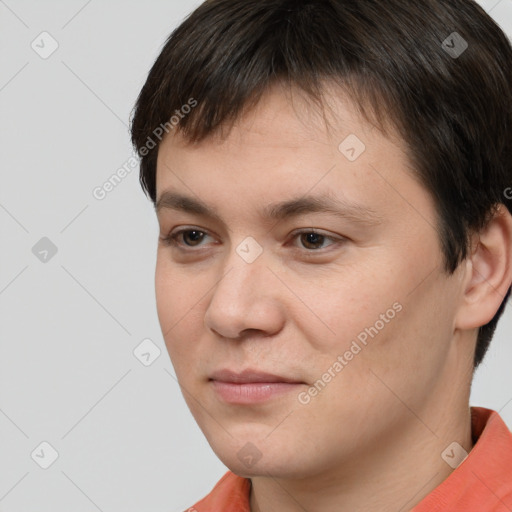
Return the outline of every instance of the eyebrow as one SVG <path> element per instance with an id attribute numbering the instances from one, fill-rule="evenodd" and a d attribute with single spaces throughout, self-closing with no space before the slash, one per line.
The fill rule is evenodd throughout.
<path id="1" fill-rule="evenodd" d="M 384 219 L 380 214 L 370 207 L 341 198 L 335 197 L 329 193 L 317 195 L 303 196 L 268 205 L 262 208 L 258 213 L 262 219 L 278 221 L 310 213 L 327 213 L 362 225 L 373 226 L 381 224 Z M 169 209 L 206 217 L 223 224 L 223 220 L 216 209 L 196 198 L 171 191 L 164 191 L 156 203 L 155 208 L 157 215 L 161 210 Z"/>

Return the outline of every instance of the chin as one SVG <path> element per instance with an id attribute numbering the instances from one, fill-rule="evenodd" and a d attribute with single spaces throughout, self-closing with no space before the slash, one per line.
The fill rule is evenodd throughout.
<path id="1" fill-rule="evenodd" d="M 222 463 L 234 473 L 245 478 L 257 477 L 257 476 L 296 479 L 307 478 L 311 473 L 306 468 L 306 461 L 311 461 L 313 454 L 309 455 L 302 450 L 300 446 L 295 447 L 285 444 L 287 440 L 277 436 L 271 440 L 272 435 L 266 439 L 267 432 L 259 440 L 252 436 L 243 438 L 234 436 L 229 443 L 210 443 L 213 450 Z M 300 453 L 300 460 L 296 455 Z"/>
<path id="2" fill-rule="evenodd" d="M 304 480 L 310 478 L 312 472 L 307 469 L 303 460 L 296 460 L 288 464 L 280 463 L 277 461 L 267 461 L 264 463 L 262 459 L 258 464 L 251 468 L 246 467 L 238 461 L 234 464 L 230 465 L 223 461 L 223 462 L 231 471 L 239 476 L 246 478 L 267 477 L 271 476 L 273 478 L 289 480 Z"/>

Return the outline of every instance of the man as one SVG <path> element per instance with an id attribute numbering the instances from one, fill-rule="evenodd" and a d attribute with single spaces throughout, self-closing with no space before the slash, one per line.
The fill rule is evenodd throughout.
<path id="1" fill-rule="evenodd" d="M 387 0 L 211 0 L 201 5 L 172 33 L 152 69 L 138 99 L 132 123 L 132 140 L 141 157 L 141 183 L 155 205 L 160 231 L 156 270 L 157 311 L 166 345 L 189 408 L 217 456 L 230 470 L 207 496 L 188 510 L 200 512 L 343 511 L 512 511 L 512 435 L 497 412 L 468 405 L 473 372 L 483 358 L 510 293 L 512 278 L 512 137 L 512 49 L 509 40 L 480 6 L 469 0 Z"/>

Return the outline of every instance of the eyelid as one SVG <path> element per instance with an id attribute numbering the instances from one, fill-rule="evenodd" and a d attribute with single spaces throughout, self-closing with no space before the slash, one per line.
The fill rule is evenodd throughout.
<path id="1" fill-rule="evenodd" d="M 300 228 L 294 231 L 292 231 L 290 236 L 296 236 L 297 234 L 308 233 L 313 233 L 318 234 L 324 236 L 328 238 L 340 238 L 338 239 L 344 238 L 340 235 L 335 235 L 330 232 L 317 228 L 311 227 L 307 228 Z"/>

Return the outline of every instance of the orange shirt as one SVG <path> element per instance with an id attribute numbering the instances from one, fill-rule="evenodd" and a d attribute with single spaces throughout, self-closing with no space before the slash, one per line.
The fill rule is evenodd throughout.
<path id="1" fill-rule="evenodd" d="M 409 512 L 512 512 L 512 434 L 497 412 L 481 407 L 471 407 L 472 431 L 474 445 L 468 456 L 449 476 Z M 250 512 L 249 496 L 251 484 L 249 480 L 228 471 L 217 483 L 210 493 L 187 511 L 189 512 Z"/>

